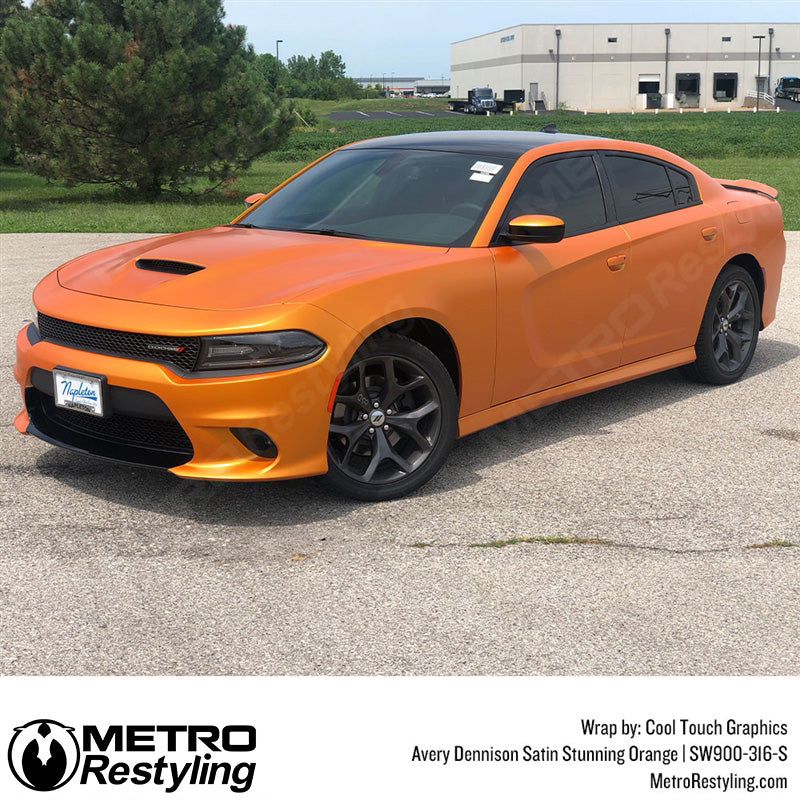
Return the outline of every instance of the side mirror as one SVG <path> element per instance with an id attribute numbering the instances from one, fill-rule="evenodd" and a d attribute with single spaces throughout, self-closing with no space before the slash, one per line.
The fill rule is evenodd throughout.
<path id="1" fill-rule="evenodd" d="M 530 214 L 532 215 L 523 215 L 513 218 L 509 223 L 505 237 L 514 243 L 555 243 L 563 240 L 565 229 L 565 223 L 560 218 L 548 215 Z"/>
<path id="2" fill-rule="evenodd" d="M 245 200 L 245 207 L 248 209 L 253 205 L 263 199 L 267 195 L 264 193 L 255 193 L 248 196 Z"/>

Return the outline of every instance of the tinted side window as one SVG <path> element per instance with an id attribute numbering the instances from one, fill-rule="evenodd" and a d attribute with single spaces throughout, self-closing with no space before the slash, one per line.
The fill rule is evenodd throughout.
<path id="1" fill-rule="evenodd" d="M 607 219 L 599 177 L 592 156 L 578 156 L 551 161 L 541 164 L 533 164 L 522 177 L 510 202 L 506 218 L 510 219 L 523 214 L 548 214 L 561 218 L 565 223 L 565 235 L 569 236 L 599 228 L 606 224 Z"/>
<path id="2" fill-rule="evenodd" d="M 687 174 L 675 169 L 668 168 L 669 177 L 673 189 L 676 205 L 680 207 L 692 205 L 696 202 L 695 192 L 693 191 L 693 187 Z"/>
<path id="3" fill-rule="evenodd" d="M 606 156 L 603 162 L 612 185 L 618 215 L 621 222 L 631 221 L 671 211 L 676 208 L 675 194 L 666 167 L 662 164 L 633 157 L 621 156 Z"/>

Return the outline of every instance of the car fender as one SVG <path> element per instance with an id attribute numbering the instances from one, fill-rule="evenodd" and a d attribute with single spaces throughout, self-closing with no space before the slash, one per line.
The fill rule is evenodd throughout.
<path id="1" fill-rule="evenodd" d="M 454 346 L 463 379 L 461 389 L 461 414 L 474 413 L 490 405 L 494 379 L 496 336 L 496 291 L 494 263 L 488 250 L 483 248 L 454 248 L 427 264 L 375 274 L 371 279 L 361 282 L 354 295 L 353 287 L 342 286 L 330 287 L 304 299 L 342 320 L 357 332 L 341 352 L 339 372 L 343 371 L 360 345 L 379 330 L 406 319 L 427 319 L 437 324 L 446 332 Z"/>

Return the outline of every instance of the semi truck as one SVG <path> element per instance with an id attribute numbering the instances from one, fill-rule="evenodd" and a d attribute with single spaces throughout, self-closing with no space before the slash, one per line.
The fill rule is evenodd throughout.
<path id="1" fill-rule="evenodd" d="M 467 100 L 458 99 L 449 101 L 449 110 L 456 112 L 483 115 L 501 113 L 512 108 L 514 104 L 503 100 L 497 100 L 494 96 L 492 89 L 486 87 L 482 88 L 476 88 L 468 90 Z"/>
<path id="2" fill-rule="evenodd" d="M 775 97 L 793 100 L 795 102 L 800 102 L 800 77 L 785 76 L 779 79 L 775 89 Z"/>

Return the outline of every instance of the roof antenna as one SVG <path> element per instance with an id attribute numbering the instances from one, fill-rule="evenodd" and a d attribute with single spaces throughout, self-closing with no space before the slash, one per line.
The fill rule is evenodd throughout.
<path id="1" fill-rule="evenodd" d="M 541 132 L 552 134 L 558 133 L 557 127 L 556 123 L 549 123 L 545 125 L 545 126 L 541 128 Z"/>

